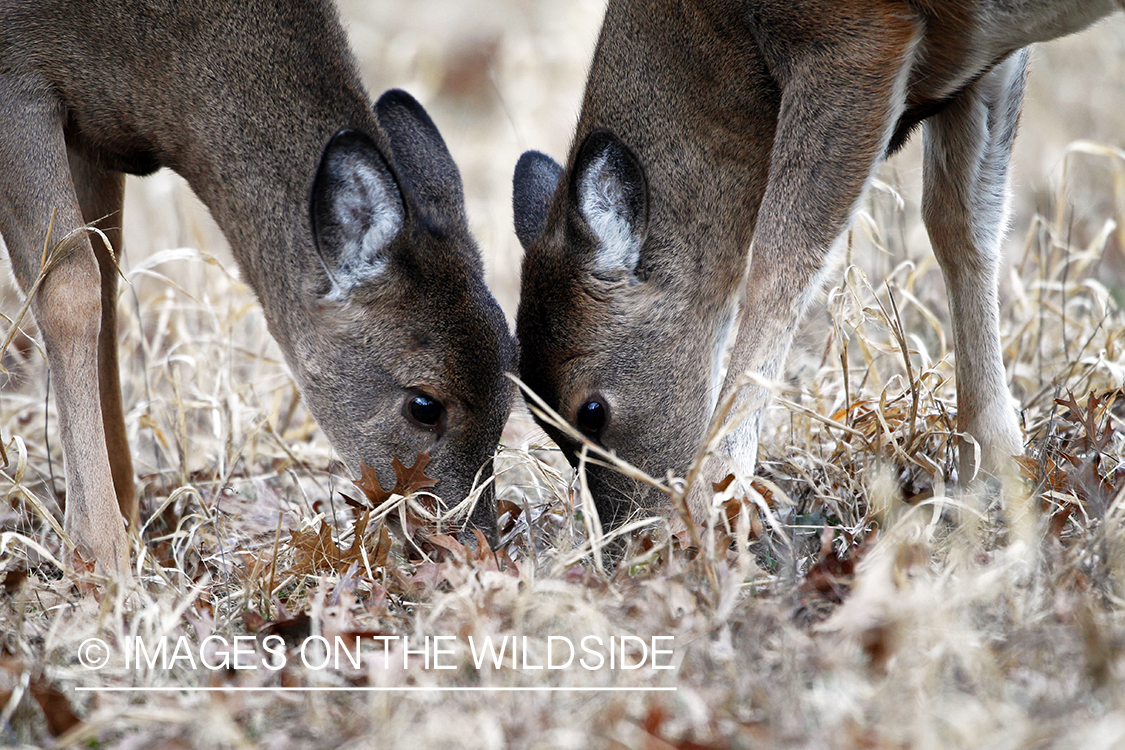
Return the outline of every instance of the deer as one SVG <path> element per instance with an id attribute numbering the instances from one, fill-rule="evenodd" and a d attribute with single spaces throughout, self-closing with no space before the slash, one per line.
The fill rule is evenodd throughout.
<path id="1" fill-rule="evenodd" d="M 522 380 L 529 391 L 566 424 L 535 416 L 575 467 L 591 444 L 659 479 L 701 465 L 700 478 L 720 482 L 733 474 L 735 491 L 747 491 L 756 466 L 762 413 L 805 312 L 838 263 L 853 216 L 879 165 L 921 126 L 924 154 L 923 219 L 946 284 L 955 354 L 960 481 L 997 484 L 1024 448 L 1006 379 L 999 335 L 998 264 L 1008 211 L 1008 164 L 1022 105 L 1029 45 L 1079 31 L 1122 6 L 1121 0 L 943 0 L 608 0 L 566 168 L 538 151 L 521 155 L 512 178 L 515 231 L 524 249 L 516 326 Z M 586 482 L 603 526 L 619 526 L 631 513 L 668 504 L 661 489 L 621 474 L 591 452 Z M 714 501 L 709 482 L 696 481 L 686 502 L 697 521 Z M 715 435 L 716 451 L 706 451 L 706 435 Z M 977 461 L 969 437 L 981 447 Z"/>
<path id="2" fill-rule="evenodd" d="M 354 477 L 366 463 L 386 488 L 394 485 L 393 458 L 408 462 L 423 451 L 445 509 L 469 497 L 476 478 L 491 476 L 492 459 L 511 405 L 515 347 L 505 318 L 484 281 L 482 256 L 468 228 L 461 175 L 434 121 L 414 98 L 399 89 L 386 92 L 374 105 L 363 87 L 336 10 L 329 0 L 100 0 L 75 4 L 58 0 L 1 3 L 0 11 L 0 229 L 19 286 L 31 299 L 55 391 L 65 462 L 65 529 L 80 559 L 111 576 L 128 570 L 128 529 L 137 526 L 138 505 L 123 408 L 116 342 L 116 312 L 125 175 L 147 175 L 164 166 L 183 176 L 220 226 L 311 413 Z M 491 486 L 481 491 L 466 524 L 495 539 L 496 515 Z M 41 279 L 42 249 L 72 239 Z"/>

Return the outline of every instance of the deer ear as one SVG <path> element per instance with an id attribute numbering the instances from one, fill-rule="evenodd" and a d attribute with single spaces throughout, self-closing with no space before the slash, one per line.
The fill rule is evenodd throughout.
<path id="1" fill-rule="evenodd" d="M 459 171 L 438 129 L 421 104 L 405 91 L 393 89 L 384 93 L 375 104 L 376 118 L 389 139 L 393 158 L 405 187 L 430 220 L 440 225 L 450 222 L 465 224 L 463 186 Z"/>
<path id="2" fill-rule="evenodd" d="M 327 295 L 329 299 L 346 299 L 355 287 L 381 275 L 390 263 L 389 246 L 402 230 L 405 219 L 405 209 L 400 191 L 387 163 L 371 139 L 358 131 L 344 130 L 336 134 L 326 146 L 313 184 L 310 207 L 313 232 L 317 248 L 331 282 L 331 289 Z"/>
<path id="3" fill-rule="evenodd" d="M 576 156 L 571 186 L 571 198 L 597 241 L 593 262 L 596 275 L 616 276 L 623 271 L 630 275 L 635 272 L 647 231 L 649 195 L 643 169 L 631 150 L 612 133 L 605 130 L 597 130 L 587 136 Z"/>
<path id="4" fill-rule="evenodd" d="M 565 170 L 550 157 L 537 151 L 528 151 L 521 155 L 517 163 L 513 177 L 513 214 L 516 234 L 525 250 L 543 233 L 550 204 Z"/>

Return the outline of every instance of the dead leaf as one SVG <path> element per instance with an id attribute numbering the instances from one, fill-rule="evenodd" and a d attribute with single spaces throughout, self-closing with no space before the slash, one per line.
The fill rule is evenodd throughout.
<path id="1" fill-rule="evenodd" d="M 52 683 L 39 677 L 33 677 L 29 683 L 30 692 L 42 709 L 45 717 L 48 731 L 52 736 L 57 737 L 65 733 L 81 722 L 73 710 L 65 694 Z"/>
<path id="2" fill-rule="evenodd" d="M 392 495 L 381 487 L 376 473 L 374 469 L 361 460 L 360 466 L 361 472 L 361 480 L 352 480 L 364 493 L 373 506 L 377 507 L 386 501 Z"/>
<path id="3" fill-rule="evenodd" d="M 388 564 L 389 554 L 392 545 L 392 541 L 385 525 L 380 525 L 374 549 L 374 553 L 371 557 L 370 560 L 373 565 L 380 568 L 384 567 Z"/>
<path id="4" fill-rule="evenodd" d="M 392 457 L 392 463 L 397 479 L 394 491 L 398 494 L 405 495 L 414 494 L 433 487 L 437 484 L 437 480 L 426 475 L 424 471 L 431 459 L 427 452 L 418 452 L 413 466 L 407 467 L 396 456 Z"/>
<path id="5" fill-rule="evenodd" d="M 308 614 L 299 614 L 294 617 L 266 623 L 255 634 L 263 637 L 269 635 L 277 635 L 283 638 L 289 645 L 300 644 L 311 632 L 311 621 Z"/>
<path id="6" fill-rule="evenodd" d="M 256 633 L 268 624 L 268 620 L 258 613 L 251 610 L 247 610 L 242 613 L 242 617 L 244 625 L 247 631 L 252 634 Z"/>
<path id="7" fill-rule="evenodd" d="M 368 563 L 380 567 L 386 564 L 391 546 L 391 540 L 383 527 L 377 534 L 367 535 L 366 530 L 371 510 L 367 509 L 354 523 L 352 544 L 344 551 L 334 541 L 329 524 L 323 518 L 317 532 L 291 530 L 289 544 L 297 555 L 290 571 L 302 575 L 314 575 L 324 572 L 344 573 L 352 564 L 363 566 L 365 554 Z"/>
<path id="8" fill-rule="evenodd" d="M 501 536 L 507 535 L 515 528 L 519 518 L 524 511 L 523 507 L 506 499 L 499 499 L 497 512 L 499 532 Z"/>
<path id="9" fill-rule="evenodd" d="M 836 603 L 842 602 L 854 581 L 855 567 L 873 545 L 874 534 L 868 535 L 859 546 L 852 546 L 842 555 L 835 550 L 833 545 L 835 534 L 831 528 L 825 527 L 821 536 L 821 548 L 816 562 L 810 567 L 802 584 L 802 590 L 815 592 Z"/>
<path id="10" fill-rule="evenodd" d="M 392 456 L 392 467 L 396 475 L 396 482 L 393 489 L 388 492 L 381 486 L 375 470 L 361 460 L 361 478 L 353 481 L 364 493 L 376 508 L 394 495 L 408 496 L 434 487 L 438 480 L 426 475 L 425 469 L 431 459 L 427 451 L 417 453 L 414 464 L 407 468 L 397 456 Z"/>
<path id="11" fill-rule="evenodd" d="M 735 479 L 734 473 L 731 473 L 718 482 L 713 482 L 712 487 L 713 493 L 717 494 L 726 490 Z"/>
<path id="12" fill-rule="evenodd" d="M 436 589 L 446 581 L 448 569 L 445 565 L 432 562 L 423 562 L 415 566 L 413 573 L 410 576 L 411 583 L 425 591 L 431 591 Z"/>
<path id="13" fill-rule="evenodd" d="M 5 574 L 3 584 L 4 591 L 9 595 L 13 595 L 18 592 L 23 583 L 28 579 L 28 572 L 19 568 L 10 570 Z"/>
<path id="14" fill-rule="evenodd" d="M 465 546 L 452 536 L 441 534 L 430 534 L 424 536 L 423 550 L 432 556 L 436 556 L 438 562 L 449 560 L 460 562 L 465 562 L 468 558 Z"/>

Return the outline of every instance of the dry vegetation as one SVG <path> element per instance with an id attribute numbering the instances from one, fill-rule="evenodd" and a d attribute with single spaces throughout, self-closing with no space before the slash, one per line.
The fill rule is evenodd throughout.
<path id="1" fill-rule="evenodd" d="M 0 431 L 8 460 L 0 475 L 0 746 L 184 747 L 1091 748 L 1125 747 L 1125 313 L 1122 309 L 1125 227 L 1125 18 L 1040 51 L 1017 154 L 1015 210 L 1003 287 L 1003 334 L 1009 373 L 1027 439 L 1024 483 L 965 498 L 956 491 L 950 444 L 955 405 L 943 294 L 917 215 L 917 154 L 911 151 L 889 164 L 853 234 L 851 265 L 811 318 L 771 414 L 758 497 L 727 503 L 712 525 L 693 535 L 659 520 L 644 526 L 615 570 L 591 552 L 588 518 L 569 494 L 570 472 L 522 412 L 507 429 L 497 472 L 505 545 L 495 554 L 477 552 L 441 535 L 416 546 L 408 534 L 424 524 L 418 499 L 372 515 L 347 502 L 364 494 L 333 466 L 331 450 L 306 413 L 216 230 L 183 186 L 167 173 L 130 185 L 121 336 L 129 422 L 146 524 L 135 556 L 137 585 L 121 591 L 59 565 L 68 558 L 55 528 L 64 491 L 54 408 L 31 323 L 5 352 Z M 564 154 L 601 10 L 597 2 L 348 1 L 343 6 L 371 91 L 406 86 L 429 106 L 465 173 L 470 214 L 501 304 L 514 313 L 519 253 L 508 208 L 509 171 L 524 147 Z M 521 663 L 475 669 L 470 643 L 485 637 L 520 637 L 529 665 L 544 664 L 550 636 L 674 636 L 672 668 L 524 670 Z M 125 647 L 139 639 L 149 650 L 182 637 L 213 664 L 237 635 L 288 647 L 281 670 L 208 669 L 180 660 L 165 669 L 125 663 Z M 296 645 L 315 635 L 365 638 L 362 665 L 316 670 L 300 665 Z M 438 635 L 448 670 L 427 669 L 418 655 L 403 669 L 402 640 L 393 641 L 386 660 L 378 637 L 409 637 L 412 650 Z M 96 636 L 110 645 L 109 665 L 95 671 L 80 664 L 82 643 Z M 520 687 L 622 688 L 615 692 L 494 690 Z M 11 288 L 0 293 L 3 313 L 19 310 Z M 426 483 L 416 476 L 396 489 L 408 493 Z"/>

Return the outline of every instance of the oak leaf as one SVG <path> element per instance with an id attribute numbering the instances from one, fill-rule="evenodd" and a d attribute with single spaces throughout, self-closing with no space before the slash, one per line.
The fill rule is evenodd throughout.
<path id="1" fill-rule="evenodd" d="M 433 488 L 439 480 L 425 475 L 425 469 L 431 459 L 428 452 L 418 452 L 413 464 L 409 468 L 396 456 L 392 456 L 392 467 L 396 475 L 396 483 L 390 491 L 383 488 L 374 469 L 361 460 L 361 478 L 353 481 L 364 493 L 370 502 L 376 507 L 387 501 L 393 495 L 406 496 Z"/>
<path id="2" fill-rule="evenodd" d="M 365 557 L 368 563 L 376 567 L 386 566 L 391 540 L 384 527 L 367 539 L 366 529 L 372 512 L 368 509 L 354 522 L 352 543 L 346 550 L 339 547 L 333 539 L 331 529 L 323 519 L 317 532 L 292 530 L 290 543 L 297 555 L 292 570 L 297 573 L 310 575 L 322 572 L 344 573 L 353 563 L 363 566 Z"/>

